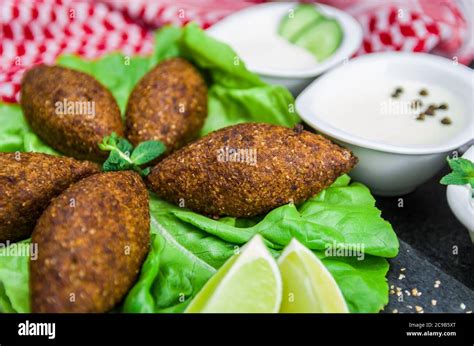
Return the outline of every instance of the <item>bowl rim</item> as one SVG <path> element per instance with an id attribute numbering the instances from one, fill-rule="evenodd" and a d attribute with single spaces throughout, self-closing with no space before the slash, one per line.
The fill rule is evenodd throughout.
<path id="1" fill-rule="evenodd" d="M 342 65 L 328 72 L 314 81 L 299 94 L 295 102 L 296 109 L 301 118 L 312 127 L 324 134 L 328 136 L 349 144 L 378 151 L 400 154 L 416 155 L 423 154 L 437 154 L 450 151 L 459 148 L 474 139 L 474 116 L 469 117 L 468 130 L 459 132 L 454 136 L 450 138 L 450 142 L 433 145 L 411 145 L 394 145 L 372 140 L 341 130 L 325 121 L 324 119 L 317 116 L 308 107 L 309 102 L 306 101 L 317 97 L 314 90 L 319 84 L 329 79 L 333 78 L 333 74 L 338 73 L 347 66 Z M 361 56 L 351 59 L 349 65 L 353 66 L 361 65 L 361 68 L 366 68 L 371 64 L 379 60 L 395 60 L 421 62 L 435 66 L 451 77 L 459 80 L 461 79 L 471 85 L 471 92 L 474 96 L 474 71 L 468 67 L 460 64 L 453 64 L 452 60 L 442 57 L 425 53 L 399 52 L 384 52 L 380 53 L 374 53 Z M 472 136 L 469 135 L 469 128 L 473 130 Z"/>
<path id="2" fill-rule="evenodd" d="M 267 68 L 253 68 L 246 63 L 247 68 L 251 71 L 259 75 L 267 77 L 274 77 L 290 79 L 301 78 L 313 78 L 341 63 L 353 56 L 362 44 L 363 36 L 363 32 L 362 27 L 357 20 L 347 13 L 334 7 L 314 2 L 314 6 L 322 9 L 325 14 L 336 19 L 342 27 L 344 34 L 344 38 L 339 47 L 329 58 L 313 67 L 305 69 L 281 69 Z M 206 30 L 209 35 L 217 39 L 220 39 L 214 36 L 215 32 L 222 26 L 226 25 L 228 21 L 244 16 L 250 12 L 258 11 L 267 8 L 272 8 L 276 11 L 281 11 L 292 8 L 298 4 L 297 2 L 270 2 L 250 6 L 229 15 L 217 22 Z"/>

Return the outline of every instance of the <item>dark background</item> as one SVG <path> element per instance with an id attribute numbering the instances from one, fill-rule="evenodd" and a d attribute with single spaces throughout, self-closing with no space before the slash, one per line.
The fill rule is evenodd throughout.
<path id="1" fill-rule="evenodd" d="M 456 218 L 449 207 L 446 196 L 446 186 L 439 184 L 439 179 L 450 171 L 447 166 L 432 179 L 408 195 L 397 197 L 376 197 L 378 208 L 382 210 L 382 216 L 391 223 L 400 241 L 400 250 L 397 257 L 389 260 L 390 264 L 389 272 L 387 277 L 390 291 L 389 302 L 383 312 L 391 313 L 471 313 L 474 309 L 474 246 L 470 239 L 468 231 Z M 399 198 L 403 198 L 403 207 L 399 207 Z M 413 295 L 413 289 L 420 292 L 420 295 Z M 397 288 L 401 293 L 397 294 Z"/>
<path id="2" fill-rule="evenodd" d="M 396 197 L 377 197 L 377 207 L 382 210 L 382 216 L 391 223 L 399 238 L 410 245 L 434 265 L 455 278 L 471 289 L 474 289 L 474 246 L 470 239 L 468 231 L 456 218 L 449 207 L 446 195 L 446 186 L 439 184 L 441 177 L 449 173 L 450 169 L 446 166 L 435 177 L 406 196 Z M 398 198 L 403 198 L 404 207 L 398 208 Z M 453 253 L 453 248 L 457 246 L 457 255 Z"/>

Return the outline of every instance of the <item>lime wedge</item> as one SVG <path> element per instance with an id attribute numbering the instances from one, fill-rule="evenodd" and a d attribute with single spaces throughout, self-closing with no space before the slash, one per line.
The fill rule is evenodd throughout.
<path id="1" fill-rule="evenodd" d="M 316 255 L 294 238 L 285 249 L 278 260 L 278 264 L 281 272 L 283 284 L 283 297 L 280 312 L 285 313 L 344 313 L 349 311 L 343 296 L 336 282 L 330 273 Z"/>
<path id="2" fill-rule="evenodd" d="M 279 311 L 282 294 L 282 285 L 278 265 L 264 244 L 260 236 L 256 235 L 243 247 L 240 253 L 231 257 L 205 285 L 192 301 L 185 311 L 189 313 L 199 312 L 210 313 L 275 313 Z"/>

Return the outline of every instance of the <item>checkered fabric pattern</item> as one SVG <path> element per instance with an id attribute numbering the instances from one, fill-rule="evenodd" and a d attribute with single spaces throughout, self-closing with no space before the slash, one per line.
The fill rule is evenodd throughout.
<path id="1" fill-rule="evenodd" d="M 381 51 L 406 51 L 423 52 L 430 51 L 445 37 L 449 36 L 449 28 L 445 26 L 440 26 L 429 17 L 414 11 L 405 11 L 392 7 L 370 14 L 362 15 L 359 19 L 363 26 L 364 30 L 364 39 L 359 54 Z"/>
<path id="2" fill-rule="evenodd" d="M 38 2 L 6 0 L 0 3 L 1 26 L 2 30 L 0 45 L 0 98 L 7 102 L 17 102 L 19 98 L 20 83 L 24 70 L 38 63 L 53 64 L 58 55 L 67 53 L 78 54 L 87 58 L 97 58 L 105 53 L 119 50 L 126 54 L 146 54 L 152 51 L 152 35 L 149 31 L 127 19 L 120 11 L 111 11 L 107 5 L 102 3 L 64 1 L 60 0 L 46 0 Z"/>
<path id="3" fill-rule="evenodd" d="M 4 102 L 18 102 L 21 78 L 25 70 L 38 63 L 53 64 L 60 54 L 78 54 L 86 58 L 96 58 L 106 53 L 120 51 L 127 55 L 151 53 L 153 44 L 153 30 L 165 24 L 183 25 L 191 21 L 197 22 L 202 28 L 207 28 L 220 19 L 236 11 L 263 1 L 259 0 L 238 1 L 234 0 L 156 0 L 104 1 L 81 0 L 0 0 L 0 100 Z M 391 50 L 426 52 L 437 50 L 447 56 L 455 54 L 473 34 L 469 28 L 467 20 L 456 5 L 456 0 L 410 0 L 322 0 L 322 2 L 344 9 L 360 21 L 364 30 L 364 40 L 358 54 Z M 459 62 L 468 62 L 474 55 L 474 43 L 459 56 Z"/>

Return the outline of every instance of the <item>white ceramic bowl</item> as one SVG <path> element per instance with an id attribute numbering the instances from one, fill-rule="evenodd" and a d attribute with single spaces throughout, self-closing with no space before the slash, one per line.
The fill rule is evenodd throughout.
<path id="1" fill-rule="evenodd" d="M 351 149 L 359 159 L 359 163 L 350 174 L 353 178 L 368 185 L 375 194 L 389 196 L 396 196 L 405 194 L 410 192 L 433 176 L 446 162 L 446 156 L 454 150 L 469 142 L 474 136 L 474 72 L 466 66 L 454 64 L 451 60 L 428 54 L 414 53 L 396 53 L 392 52 L 367 55 L 352 59 L 349 63 L 334 69 L 316 80 L 302 92 L 296 101 L 296 108 L 301 117 L 312 127 L 341 144 Z M 326 122 L 319 114 L 329 111 L 318 108 L 318 99 L 323 92 L 330 93 L 338 93 L 338 87 L 352 78 L 358 78 L 366 74 L 382 74 L 400 79 L 415 80 L 428 84 L 438 84 L 456 93 L 465 105 L 468 117 L 467 126 L 448 139 L 431 145 L 422 146 L 392 145 L 366 139 L 339 129 Z M 364 87 L 362 82 L 359 87 Z"/>
<path id="2" fill-rule="evenodd" d="M 447 188 L 447 197 L 448 203 L 451 209 L 460 222 L 468 229 L 472 241 L 474 244 L 474 199 L 471 197 L 472 195 L 471 189 L 469 185 L 449 185 Z M 470 160 L 474 162 L 474 146 L 471 146 L 464 154 L 462 157 Z"/>
<path id="3" fill-rule="evenodd" d="M 349 15 L 342 11 L 326 5 L 315 5 L 322 12 L 329 17 L 336 19 L 342 27 L 344 36 L 340 46 L 330 57 L 320 63 L 308 68 L 297 69 L 293 68 L 273 68 L 254 63 L 250 60 L 246 60 L 244 54 L 240 53 L 250 71 L 257 73 L 267 83 L 286 86 L 295 96 L 316 77 L 331 68 L 350 58 L 358 49 L 362 41 L 362 29 L 358 22 Z M 252 40 L 267 37 L 276 33 L 281 19 L 298 4 L 294 2 L 273 2 L 252 6 L 226 17 L 207 30 L 211 36 L 230 45 L 238 52 L 236 40 L 241 40 L 247 28 L 251 28 Z M 269 53 L 277 55 L 277 51 Z M 268 49 L 273 49 L 270 45 Z"/>

